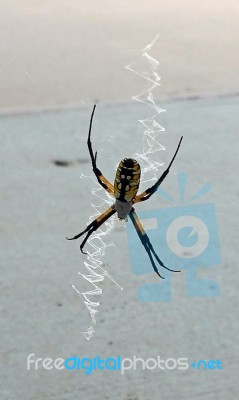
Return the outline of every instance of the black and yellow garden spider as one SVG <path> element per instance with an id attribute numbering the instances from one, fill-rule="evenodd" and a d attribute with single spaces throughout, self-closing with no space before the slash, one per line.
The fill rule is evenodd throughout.
<path id="1" fill-rule="evenodd" d="M 97 167 L 96 163 L 97 155 L 97 151 L 93 155 L 93 151 L 91 141 L 91 133 L 92 123 L 96 105 L 94 105 L 91 116 L 87 143 L 91 159 L 93 170 L 100 185 L 116 200 L 114 204 L 87 226 L 82 232 L 71 238 L 67 238 L 67 240 L 73 240 L 77 239 L 87 232 L 87 234 L 80 246 L 81 252 L 84 254 L 83 248 L 90 235 L 95 231 L 114 214 L 117 213 L 119 219 L 125 219 L 129 216 L 146 251 L 152 264 L 154 270 L 160 277 L 164 279 L 159 273 L 152 256 L 152 253 L 160 265 L 164 268 L 172 272 L 181 272 L 166 267 L 155 252 L 153 247 L 134 209 L 133 204 L 148 200 L 156 191 L 168 174 L 171 166 L 178 152 L 183 136 L 180 140 L 175 153 L 168 167 L 154 185 L 138 195 L 136 195 L 139 186 L 141 169 L 137 161 L 131 158 L 125 158 L 120 162 L 116 172 L 114 186 L 108 181 Z"/>

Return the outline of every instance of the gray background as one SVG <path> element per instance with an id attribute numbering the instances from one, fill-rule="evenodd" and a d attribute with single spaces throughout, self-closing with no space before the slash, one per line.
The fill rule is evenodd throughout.
<path id="1" fill-rule="evenodd" d="M 185 0 L 178 16 L 179 2 L 168 6 L 152 1 L 138 5 L 133 1 L 115 8 L 106 4 L 98 14 L 95 1 L 85 8 L 70 2 L 36 4 L 25 1 L 18 5 L 13 1 L 2 5 L 6 10 L 3 29 L 6 40 L 2 40 L 1 55 L 4 61 L 1 76 L 3 84 L 0 121 L 1 137 L 1 227 L 1 399 L 13 400 L 71 399 L 75 398 L 140 400 L 144 399 L 235 399 L 237 391 L 238 330 L 237 321 L 238 300 L 236 296 L 238 275 L 236 246 L 238 214 L 236 183 L 236 139 L 238 123 L 238 85 L 235 74 L 238 58 L 228 51 L 233 48 L 236 8 L 236 3 L 196 2 L 193 9 Z M 94 122 L 94 149 L 98 150 L 99 166 L 108 178 L 113 182 L 116 163 L 122 158 L 141 151 L 142 143 L 137 121 L 148 114 L 147 107 L 129 100 L 131 96 L 143 90 L 143 84 L 123 68 L 134 57 L 126 51 L 142 48 L 154 38 L 162 21 L 161 45 L 153 50 L 156 58 L 168 60 L 169 70 L 162 64 L 163 86 L 159 104 L 168 111 L 159 118 L 166 131 L 162 139 L 167 151 L 162 154 L 162 162 L 168 163 L 180 136 L 184 135 L 183 145 L 163 188 L 176 197 L 178 193 L 176 175 L 179 171 L 188 173 L 187 193 L 189 197 L 208 180 L 214 189 L 205 200 L 215 203 L 222 261 L 221 265 L 200 271 L 200 276 L 217 280 L 222 294 L 215 298 L 186 298 L 185 272 L 173 275 L 173 300 L 168 303 L 143 303 L 136 300 L 137 288 L 145 283 L 159 283 L 156 274 L 138 276 L 132 275 L 125 226 L 116 221 L 106 242 L 116 244 L 107 248 L 103 259 L 107 270 L 124 291 L 107 278 L 99 285 L 103 289 L 94 337 L 88 342 L 81 334 L 90 324 L 90 317 L 84 305 L 70 285 L 75 284 L 80 291 L 89 288 L 77 274 L 84 271 L 85 256 L 80 253 L 78 242 L 68 242 L 64 239 L 84 228 L 93 212 L 91 204 L 94 200 L 91 190 L 98 185 L 89 178 L 81 178 L 82 174 L 93 176 L 85 143 L 93 100 L 100 99 Z M 75 355 L 82 357 L 148 357 L 188 357 L 189 361 L 220 359 L 223 363 L 223 370 L 152 371 L 130 370 L 123 377 L 116 371 L 96 371 L 87 377 L 82 371 L 26 370 L 26 359 L 31 352 L 37 357 L 65 358 Z M 156 196 L 138 207 L 138 211 L 168 206 Z M 178 19 L 180 28 L 186 19 L 189 45 L 181 38 L 175 43 Z M 97 55 L 92 72 L 82 43 Z M 53 160 L 65 160 L 70 163 L 67 167 L 56 166 Z M 218 55 L 219 64 L 211 50 L 219 48 L 225 53 Z M 84 35 L 73 34 L 74 26 L 83 29 Z M 66 42 L 61 42 L 58 34 L 60 27 Z M 34 82 L 23 75 L 24 71 L 34 77 Z M 31 41 L 26 32 L 28 28 L 34 34 Z M 67 61 L 75 70 L 64 69 Z M 194 68 L 198 63 L 197 56 L 201 59 L 201 68 Z M 112 28 L 119 19 L 118 31 Z M 98 28 L 106 38 L 98 37 Z M 20 57 L 10 59 L 9 52 Z M 118 46 L 118 59 L 113 50 Z M 180 75 L 177 62 L 185 75 Z M 225 33 L 222 47 L 222 27 Z M 48 51 L 55 60 L 50 62 Z M 202 50 L 203 37 L 207 40 Z M 133 34 L 127 38 L 127 29 Z"/>

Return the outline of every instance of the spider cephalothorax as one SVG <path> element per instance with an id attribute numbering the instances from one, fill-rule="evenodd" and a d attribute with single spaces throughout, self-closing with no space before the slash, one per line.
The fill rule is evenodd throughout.
<path id="1" fill-rule="evenodd" d="M 114 214 L 117 213 L 119 219 L 125 219 L 129 216 L 148 255 L 155 271 L 161 278 L 163 278 L 159 273 L 152 256 L 153 255 L 161 266 L 166 269 L 173 272 L 179 272 L 166 267 L 155 252 L 153 247 L 137 215 L 133 206 L 136 203 L 144 201 L 150 198 L 156 191 L 167 175 L 179 149 L 183 136 L 180 140 L 175 153 L 168 167 L 154 185 L 137 196 L 137 192 L 139 187 L 141 170 L 137 161 L 131 158 L 126 158 L 121 161 L 117 169 L 114 184 L 114 186 L 108 181 L 97 167 L 96 163 L 97 155 L 96 151 L 94 156 L 91 141 L 91 130 L 94 113 L 96 105 L 94 106 L 91 117 L 87 144 L 91 158 L 93 170 L 100 185 L 115 199 L 115 203 L 86 227 L 86 229 L 72 238 L 67 239 L 70 240 L 74 240 L 79 238 L 85 233 L 87 233 L 85 238 L 80 246 L 82 253 L 86 254 L 83 250 L 84 245 L 91 234 L 95 231 L 109 218 Z"/>

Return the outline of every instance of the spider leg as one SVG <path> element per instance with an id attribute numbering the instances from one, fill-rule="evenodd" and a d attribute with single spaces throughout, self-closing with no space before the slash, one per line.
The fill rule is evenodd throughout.
<path id="1" fill-rule="evenodd" d="M 71 238 L 65 238 L 68 240 L 73 240 L 77 239 L 83 235 L 84 233 L 88 232 L 85 238 L 81 244 L 80 247 L 80 249 L 83 254 L 88 254 L 83 251 L 83 248 L 90 235 L 95 231 L 109 218 L 116 212 L 114 206 L 112 206 L 109 208 L 103 213 L 88 225 L 85 230 Z"/>
<path id="2" fill-rule="evenodd" d="M 181 144 L 183 137 L 183 135 L 180 140 L 175 153 L 168 167 L 163 173 L 156 183 L 151 187 L 147 189 L 147 190 L 140 194 L 135 196 L 133 203 L 135 203 L 147 200 L 151 197 L 151 195 L 155 193 L 160 185 L 166 177 L 168 174 L 171 166 L 177 154 Z"/>
<path id="3" fill-rule="evenodd" d="M 97 167 L 96 163 L 97 155 L 97 150 L 95 153 L 95 155 L 94 155 L 92 147 L 91 138 L 91 131 L 94 113 L 95 111 L 96 105 L 94 105 L 93 110 L 91 116 L 89 130 L 88 138 L 87 142 L 90 155 L 93 169 L 93 171 L 95 174 L 97 179 L 100 184 L 107 192 L 113 196 L 114 196 L 114 188 L 112 184 L 104 177 L 102 173 Z"/>
<path id="4" fill-rule="evenodd" d="M 149 238 L 144 229 L 134 209 L 134 207 L 129 214 L 129 216 L 133 224 L 140 239 L 140 240 L 144 247 L 149 257 L 154 270 L 159 276 L 160 278 L 165 279 L 165 278 L 161 276 L 153 259 L 152 254 L 154 255 L 157 261 L 160 265 L 162 267 L 172 272 L 182 272 L 178 270 L 173 270 L 165 266 L 159 257 L 156 253 L 151 243 Z"/>

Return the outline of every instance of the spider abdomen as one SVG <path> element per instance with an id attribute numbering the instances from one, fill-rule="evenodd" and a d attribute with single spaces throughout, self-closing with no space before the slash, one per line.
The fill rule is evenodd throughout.
<path id="1" fill-rule="evenodd" d="M 141 173 L 140 167 L 137 161 L 133 159 L 129 158 L 124 158 L 126 159 L 121 160 L 117 169 L 114 184 L 114 194 L 115 198 L 120 200 L 129 202 L 133 200 L 137 192 L 139 187 L 140 177 L 140 171 Z"/>

